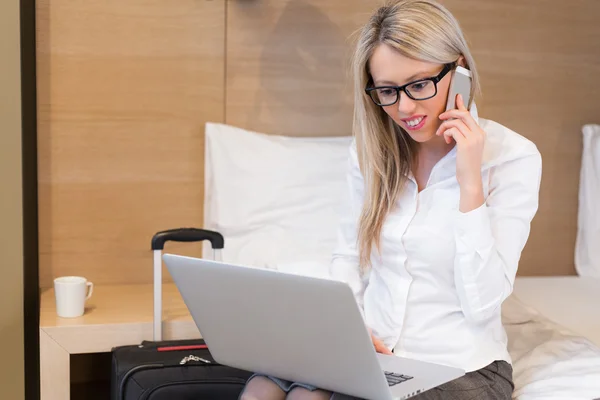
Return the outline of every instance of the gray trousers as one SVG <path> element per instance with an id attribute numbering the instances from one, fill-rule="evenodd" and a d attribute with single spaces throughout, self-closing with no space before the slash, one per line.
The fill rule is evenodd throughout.
<path id="1" fill-rule="evenodd" d="M 496 361 L 479 370 L 468 373 L 464 376 L 429 390 L 410 399 L 419 400 L 467 400 L 471 399 L 492 400 L 510 400 L 514 389 L 514 385 L 512 377 L 512 369 L 511 365 L 504 361 Z"/>
<path id="2" fill-rule="evenodd" d="M 481 369 L 468 373 L 461 377 L 429 390 L 411 398 L 411 400 L 468 400 L 472 399 L 485 400 L 511 400 L 514 385 L 512 377 L 512 366 L 504 361 L 496 361 Z M 273 377 L 267 377 L 276 383 L 284 392 L 288 393 L 295 387 L 303 387 L 309 390 L 315 390 L 316 388 L 303 384 L 286 381 Z M 338 393 L 334 393 L 331 397 L 331 400 L 358 400 L 358 398 Z"/>

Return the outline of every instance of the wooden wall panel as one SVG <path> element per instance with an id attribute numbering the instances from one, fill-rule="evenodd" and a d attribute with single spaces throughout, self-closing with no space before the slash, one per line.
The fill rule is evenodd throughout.
<path id="1" fill-rule="evenodd" d="M 519 275 L 574 275 L 574 249 L 577 225 L 578 194 L 582 144 L 581 129 L 583 124 L 600 122 L 600 81 L 593 78 L 600 75 L 600 2 L 593 0 L 580 0 L 565 2 L 554 0 L 523 1 L 519 0 L 502 1 L 484 0 L 454 0 L 445 2 L 459 18 L 468 36 L 482 76 L 483 96 L 479 102 L 482 116 L 499 122 L 527 137 L 536 143 L 543 157 L 543 176 L 540 197 L 540 208 L 533 222 L 530 238 L 522 256 Z"/>
<path id="2" fill-rule="evenodd" d="M 482 77 L 483 96 L 478 102 L 481 117 L 495 120 L 531 139 L 538 145 L 544 160 L 540 210 L 534 221 L 530 239 L 523 255 L 519 273 L 523 275 L 574 274 L 573 262 L 581 149 L 581 125 L 597 121 L 600 102 L 600 86 L 596 77 L 600 75 L 600 2 L 593 0 L 566 2 L 555 0 L 526 1 L 518 0 L 445 0 L 444 4 L 457 16 L 470 43 Z M 226 123 L 272 134 L 307 135 L 344 135 L 350 133 L 352 109 L 347 63 L 352 43 L 348 36 L 367 20 L 369 13 L 382 1 L 340 0 L 257 0 L 250 2 L 229 0 L 227 21 Z"/>
<path id="3" fill-rule="evenodd" d="M 180 226 L 201 225 L 203 190 L 203 134 L 205 121 L 223 121 L 224 83 L 224 0 L 131 0 L 121 1 L 41 0 L 37 2 L 39 135 L 40 275 L 42 288 L 51 286 L 53 277 L 64 275 L 83 275 L 97 284 L 151 282 L 152 272 L 151 236 L 156 231 Z M 182 254 L 201 254 L 188 246 L 171 246 Z"/>
<path id="4" fill-rule="evenodd" d="M 268 133 L 303 136 L 351 135 L 352 97 L 347 59 L 350 55 L 351 45 L 350 35 L 367 18 L 374 5 L 381 1 L 347 0 L 259 0 L 250 2 L 230 0 L 228 4 L 227 29 L 227 71 L 226 123 Z"/>

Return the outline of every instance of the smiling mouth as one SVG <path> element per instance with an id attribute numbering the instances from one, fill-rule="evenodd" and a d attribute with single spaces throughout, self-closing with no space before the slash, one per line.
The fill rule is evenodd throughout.
<path id="1" fill-rule="evenodd" d="M 407 120 L 401 120 L 403 121 L 406 128 L 410 130 L 417 130 L 423 127 L 424 124 L 426 119 L 426 116 L 422 116 L 414 118 Z"/>

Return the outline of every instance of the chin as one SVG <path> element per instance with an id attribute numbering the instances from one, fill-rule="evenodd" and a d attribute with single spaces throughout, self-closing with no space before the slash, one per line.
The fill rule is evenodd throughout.
<path id="1" fill-rule="evenodd" d="M 424 129 L 423 130 L 415 131 L 411 131 L 405 130 L 408 134 L 415 142 L 419 143 L 423 143 L 427 142 L 431 140 L 435 137 L 435 132 L 431 132 L 430 130 Z"/>
<path id="2" fill-rule="evenodd" d="M 428 133 L 410 132 L 408 134 L 411 138 L 413 140 L 418 143 L 422 143 L 429 142 L 432 138 L 433 140 L 433 134 Z"/>

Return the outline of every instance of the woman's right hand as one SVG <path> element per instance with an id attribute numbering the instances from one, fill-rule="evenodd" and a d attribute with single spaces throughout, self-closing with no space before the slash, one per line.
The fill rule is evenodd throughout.
<path id="1" fill-rule="evenodd" d="M 371 337 L 371 339 L 375 348 L 376 352 L 389 355 L 393 355 L 393 353 L 387 348 L 383 342 L 383 341 L 378 338 L 373 334 L 372 329 L 368 328 L 369 333 Z"/>

